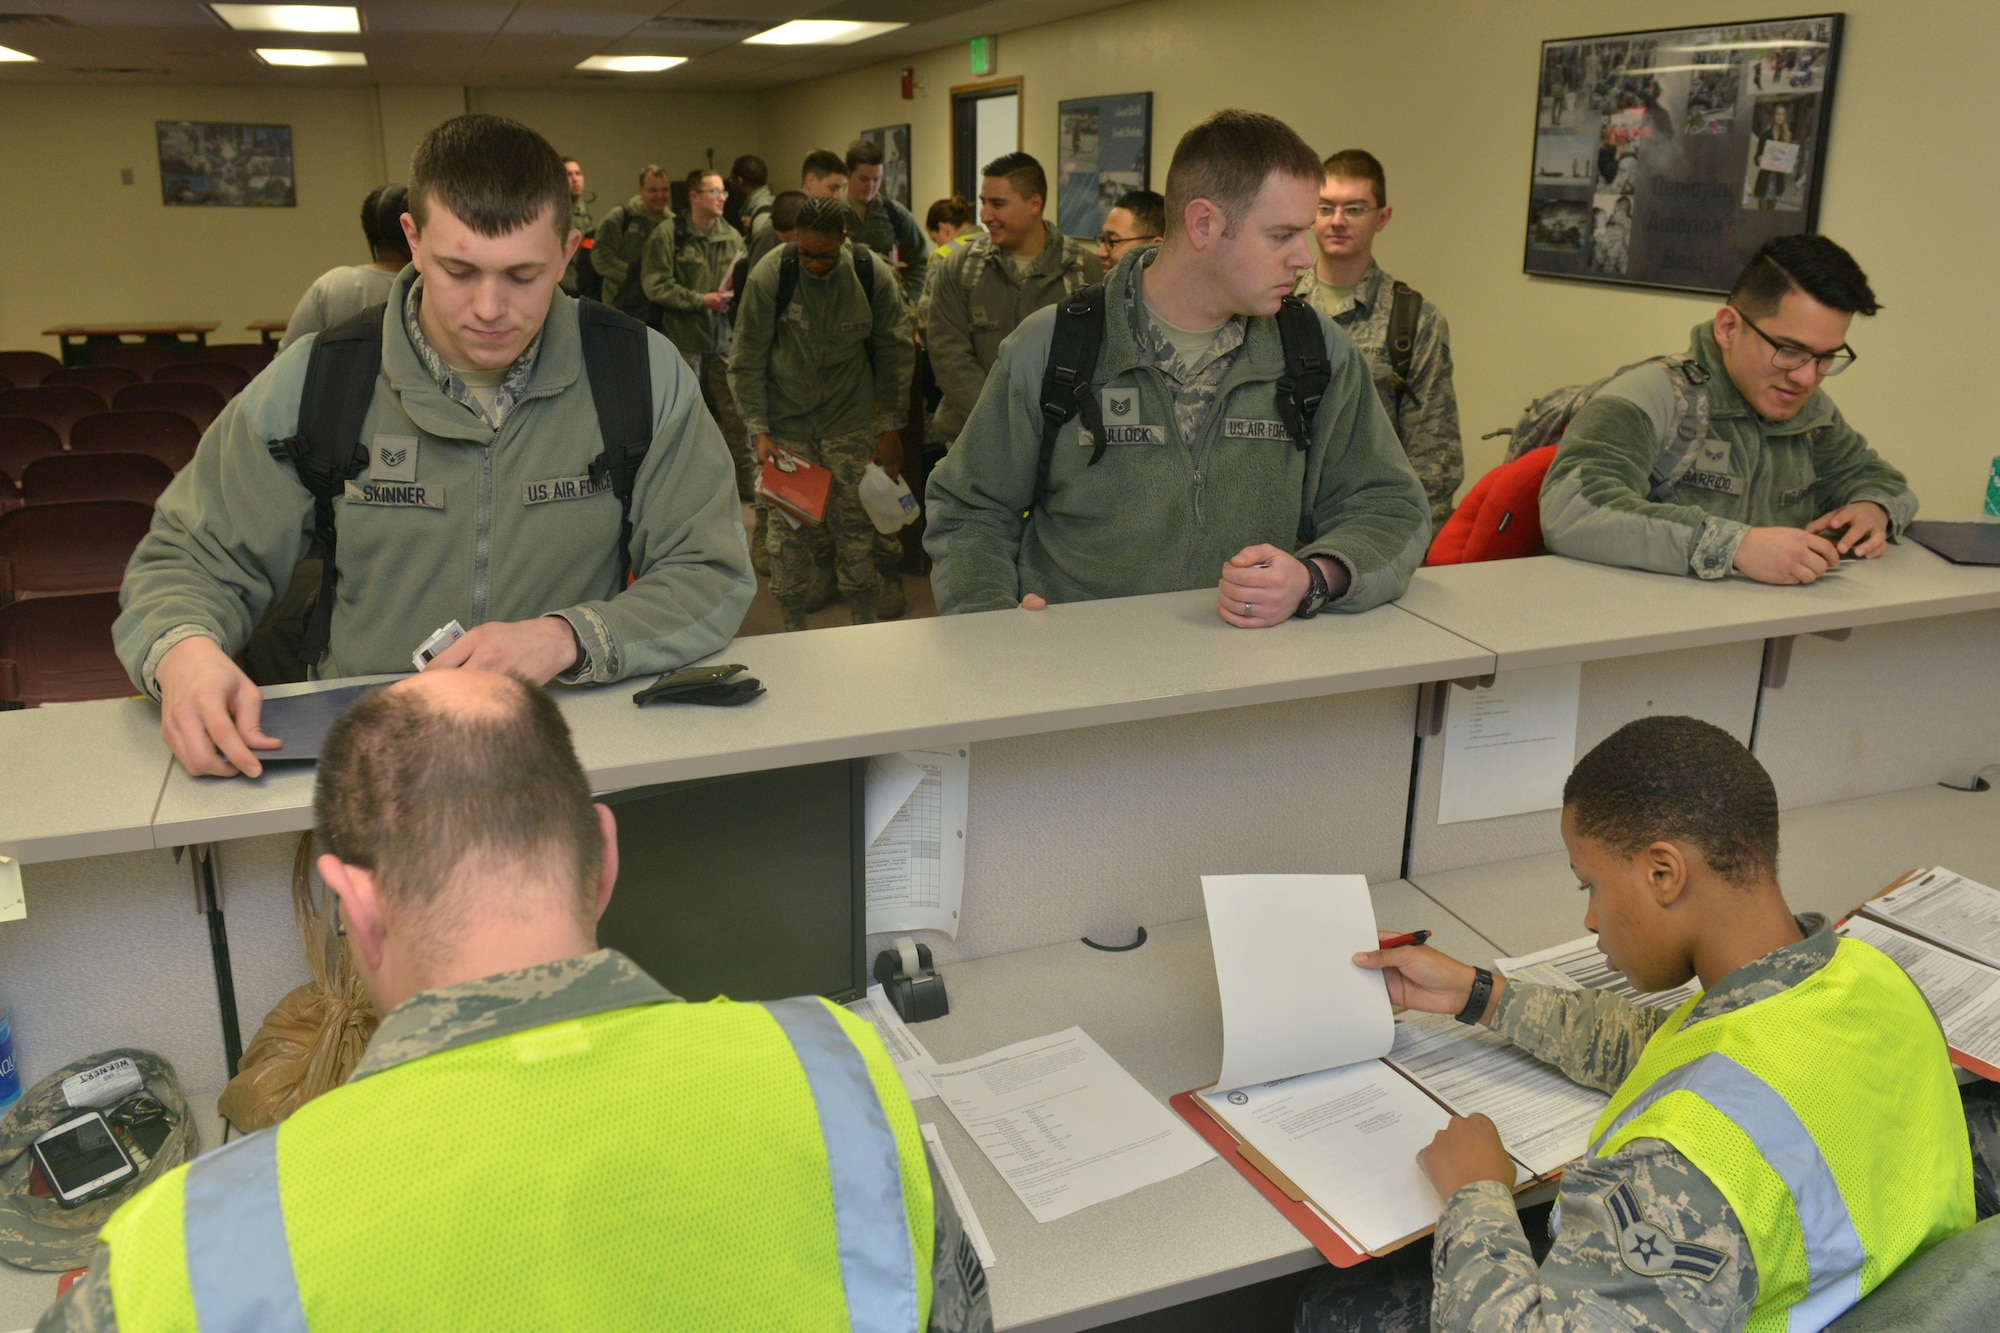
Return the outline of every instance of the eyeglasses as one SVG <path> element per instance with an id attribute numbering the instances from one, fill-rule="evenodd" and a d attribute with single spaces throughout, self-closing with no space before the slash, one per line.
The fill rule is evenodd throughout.
<path id="1" fill-rule="evenodd" d="M 1337 215 L 1344 216 L 1349 222 L 1360 222 L 1379 210 L 1376 206 L 1356 201 L 1352 201 L 1342 205 L 1336 205 L 1323 201 L 1318 204 L 1317 212 L 1320 219 L 1329 219 Z"/>
<path id="2" fill-rule="evenodd" d="M 1816 362 L 1820 377 L 1832 377 L 1844 372 L 1858 357 L 1858 353 L 1845 344 L 1831 352 L 1817 353 L 1808 348 L 1776 341 L 1738 308 L 1737 313 L 1745 325 L 1749 327 L 1772 348 L 1772 363 L 1781 370 L 1799 370 L 1810 362 Z"/>
<path id="3" fill-rule="evenodd" d="M 1144 243 L 1149 243 L 1159 238 L 1143 236 L 1119 236 L 1107 232 L 1099 235 L 1096 239 L 1100 247 L 1111 248 L 1119 244 L 1139 242 Z"/>
<path id="4" fill-rule="evenodd" d="M 714 188 L 707 188 L 698 190 L 693 193 L 715 197 L 724 197 L 727 193 L 726 187 L 716 187 Z"/>

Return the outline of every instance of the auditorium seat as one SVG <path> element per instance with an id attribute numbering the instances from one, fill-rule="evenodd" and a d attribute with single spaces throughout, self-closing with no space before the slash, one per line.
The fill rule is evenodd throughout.
<path id="1" fill-rule="evenodd" d="M 107 404 L 118 389 L 128 384 L 141 382 L 141 375 L 124 367 L 94 366 L 65 367 L 49 373 L 42 381 L 42 385 L 77 385 L 97 393 Z"/>
<path id="2" fill-rule="evenodd" d="M 38 458 L 61 453 L 64 441 L 53 428 L 44 423 L 26 418 L 0 417 L 0 470 L 17 479 L 28 464 Z"/>
<path id="3" fill-rule="evenodd" d="M 201 433 L 186 415 L 163 409 L 117 409 L 82 418 L 72 426 L 70 443 L 73 453 L 139 453 L 154 456 L 176 472 L 193 460 Z"/>
<path id="4" fill-rule="evenodd" d="M 16 483 L 10 474 L 3 469 L 0 469 L 0 513 L 19 506 L 22 502 Z"/>
<path id="5" fill-rule="evenodd" d="M 120 608 L 116 592 L 35 598 L 0 607 L 0 701 L 28 705 L 125 697 L 137 694 L 112 648 L 111 628 Z"/>
<path id="6" fill-rule="evenodd" d="M 112 407 L 119 409 L 161 409 L 179 412 L 195 424 L 198 431 L 205 431 L 222 409 L 225 399 L 221 391 L 209 385 L 188 381 L 165 381 L 131 385 L 119 390 L 112 400 Z"/>
<path id="7" fill-rule="evenodd" d="M 179 362 L 161 367 L 152 374 L 151 381 L 155 383 L 185 381 L 207 384 L 221 392 L 225 399 L 232 397 L 246 386 L 252 376 L 242 368 L 228 363 L 195 361 L 191 362 Z"/>
<path id="8" fill-rule="evenodd" d="M 143 453 L 71 453 L 37 459 L 26 467 L 20 479 L 20 502 L 30 505 L 105 500 L 129 500 L 151 506 L 173 478 L 174 470 L 159 458 Z"/>
<path id="9" fill-rule="evenodd" d="M 98 348 L 88 364 L 121 367 L 135 371 L 143 380 L 164 365 L 185 361 L 186 357 L 176 348 L 151 344 L 131 344 L 122 343 Z"/>
<path id="10" fill-rule="evenodd" d="M 0 392 L 15 387 L 14 382 L 3 374 L 0 374 Z"/>
<path id="11" fill-rule="evenodd" d="M 117 591 L 132 551 L 151 525 L 151 506 L 123 500 L 25 506 L 0 515 L 0 592 L 23 596 Z"/>
<path id="12" fill-rule="evenodd" d="M 197 355 L 196 363 L 220 363 L 234 365 L 244 370 L 253 377 L 272 361 L 275 353 L 274 347 L 263 343 L 206 344 Z"/>
<path id="13" fill-rule="evenodd" d="M 23 350 L 19 351 L 0 351 L 0 374 L 11 382 L 12 387 L 27 387 L 39 384 L 48 373 L 62 368 L 62 363 L 52 355 L 42 351 Z"/>
<path id="14" fill-rule="evenodd" d="M 29 418 L 47 424 L 66 441 L 71 423 L 85 415 L 106 410 L 105 399 L 92 390 L 75 385 L 38 385 L 0 392 L 0 416 Z M 123 392 L 148 386 L 128 386 Z"/>

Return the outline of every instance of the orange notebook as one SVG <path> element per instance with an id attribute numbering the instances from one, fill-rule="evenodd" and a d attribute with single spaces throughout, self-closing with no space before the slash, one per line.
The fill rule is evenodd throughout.
<path id="1" fill-rule="evenodd" d="M 757 486 L 758 492 L 776 506 L 804 524 L 817 525 L 822 522 L 832 479 L 829 471 L 784 450 L 777 450 L 764 465 Z"/>

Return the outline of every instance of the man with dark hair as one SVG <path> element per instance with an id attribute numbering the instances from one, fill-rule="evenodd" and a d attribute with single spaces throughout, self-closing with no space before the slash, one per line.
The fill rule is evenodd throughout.
<path id="1" fill-rule="evenodd" d="M 590 261 L 590 252 L 594 247 L 595 225 L 588 206 L 585 173 L 578 159 L 567 157 L 563 161 L 571 200 L 570 219 L 572 229 L 578 231 L 584 240 L 568 264 L 561 286 L 565 294 L 599 299 L 603 286 Z"/>
<path id="2" fill-rule="evenodd" d="M 931 430 L 946 441 L 955 438 L 978 401 L 1004 341 L 1027 316 L 1100 279 L 1103 271 L 1088 241 L 1064 236 L 1042 217 L 1048 188 L 1041 165 L 1028 154 L 1016 151 L 985 165 L 979 204 L 984 232 L 940 261 L 939 277 L 930 286 L 925 340 L 934 376 L 943 395 Z"/>
<path id="3" fill-rule="evenodd" d="M 1107 272 L 1129 251 L 1137 246 L 1158 244 L 1165 236 L 1165 198 L 1150 190 L 1135 190 L 1124 193 L 1107 213 L 1102 233 L 1098 236 L 1097 257 Z"/>
<path id="4" fill-rule="evenodd" d="M 1356 965 L 1384 971 L 1393 1003 L 1482 1025 L 1581 1084 L 1611 1093 L 1583 1157 L 1564 1166 L 1549 1236 L 1530 1240 L 1515 1209 L 1515 1165 L 1486 1115 L 1454 1118 L 1417 1159 L 1445 1205 L 1434 1240 L 1390 1261 L 1320 1278 L 1306 1292 L 1295 1324 L 1304 1333 L 1394 1333 L 1615 1328 L 1648 1333 L 1733 1333 L 1746 1327 L 1824 1327 L 1915 1255 L 1973 1224 L 1977 1208 L 1966 1120 L 1942 1032 L 1916 985 L 1871 945 L 1838 936 L 1822 915 L 1792 915 L 1777 882 L 1779 804 L 1770 778 L 1744 746 L 1722 729 L 1689 717 L 1649 716 L 1625 725 L 1579 761 L 1565 788 L 1561 835 L 1588 902 L 1583 924 L 1637 992 L 1658 992 L 1698 979 L 1702 992 L 1670 1012 L 1639 1005 L 1609 990 L 1566 990 L 1493 976 L 1422 945 L 1355 954 Z"/>
<path id="5" fill-rule="evenodd" d="M 809 197 L 820 198 L 840 198 L 846 185 L 847 167 L 842 156 L 829 150 L 818 149 L 808 153 L 801 167 L 801 191 Z"/>
<path id="6" fill-rule="evenodd" d="M 1428 498 L 1434 532 L 1449 518 L 1464 471 L 1463 449 L 1453 379 L 1448 327 L 1439 309 L 1418 292 L 1384 272 L 1373 258 L 1373 243 L 1392 219 L 1382 164 L 1366 150 L 1348 149 L 1324 159 L 1314 232 L 1317 249 L 1315 267 L 1302 276 L 1296 292 L 1340 325 L 1368 359 L 1376 391 Z"/>
<path id="7" fill-rule="evenodd" d="M 1875 558 L 1913 519 L 1918 503 L 1902 473 L 1878 456 L 1821 390 L 1822 381 L 1847 369 L 1857 357 L 1846 341 L 1853 316 L 1875 314 L 1878 304 L 1864 274 L 1844 249 L 1820 235 L 1788 235 L 1767 241 L 1748 262 L 1713 321 L 1695 327 L 1687 355 L 1656 358 L 1629 368 L 1602 385 L 1571 419 L 1543 483 L 1540 505 L 1544 541 L 1556 553 L 1609 564 L 1720 580 L 1733 570 L 1761 583 L 1809 584 L 1847 557 Z"/>
<path id="8" fill-rule="evenodd" d="M 281 351 L 309 333 L 319 332 L 385 299 L 396 275 L 411 262 L 409 249 L 400 220 L 409 200 L 406 187 L 391 183 L 372 190 L 361 203 L 360 218 L 372 261 L 366 265 L 341 265 L 327 271 L 314 281 L 295 307 L 279 346 Z"/>
<path id="9" fill-rule="evenodd" d="M 773 197 L 768 185 L 768 167 L 761 157 L 745 153 L 732 163 L 727 183 L 730 197 L 725 208 L 724 219 L 747 237 L 754 237 L 756 232 L 768 226 L 768 218 L 773 202 Z"/>
<path id="10" fill-rule="evenodd" d="M 976 1256 L 930 1161 L 887 1052 L 868 1024 L 816 996 L 753 1004 L 686 1004 L 595 935 L 619 870 L 615 818 L 592 794 L 560 712 L 544 691 L 514 677 L 467 670 L 405 679 L 361 701 L 334 725 L 317 770 L 315 804 L 318 873 L 339 899 L 347 949 L 382 1021 L 348 1083 L 306 1103 L 280 1125 L 236 1140 L 168 1174 L 113 1214 L 87 1274 L 42 1323 L 75 1333 L 147 1333 L 174 1328 L 420 1330 L 503 1324 L 540 1327 L 845 1327 L 991 1333 L 991 1308 Z"/>
<path id="11" fill-rule="evenodd" d="M 1165 241 L 1127 253 L 1101 288 L 1087 288 L 1061 308 L 1031 314 L 1006 344 L 958 441 L 928 482 L 928 549 L 940 611 L 975 611 L 1218 586 L 1218 615 L 1231 626 L 1260 629 L 1325 609 L 1362 610 L 1399 596 L 1427 548 L 1429 525 L 1423 494 L 1372 390 L 1366 360 L 1334 325 L 1289 294 L 1311 261 L 1309 236 L 1320 160 L 1290 127 L 1267 115 L 1227 109 L 1194 126 L 1177 145 L 1167 179 Z M 938 309 L 957 284 L 940 284 Z"/>
<path id="12" fill-rule="evenodd" d="M 854 624 L 868 623 L 889 612 L 900 614 L 901 588 L 889 597 L 881 582 L 900 573 L 881 569 L 876 552 L 878 534 L 860 503 L 857 488 L 871 460 L 894 477 L 902 465 L 900 430 L 909 399 L 915 352 L 907 312 L 887 263 L 844 241 L 850 212 L 835 200 L 805 200 L 797 221 L 796 238 L 760 262 L 748 277 L 739 313 L 730 376 L 760 463 L 787 453 L 827 469 L 833 478 L 821 527 L 832 536 L 839 589 L 849 603 Z M 765 526 L 772 590 L 788 630 L 803 630 L 815 567 L 812 533 L 777 521 Z"/>
<path id="13" fill-rule="evenodd" d="M 721 430 L 735 462 L 738 498 L 747 503 L 754 495 L 756 465 L 728 383 L 728 352 L 731 336 L 731 310 L 735 295 L 729 284 L 734 266 L 744 252 L 743 237 L 721 217 L 727 188 L 716 171 L 698 170 L 690 174 L 684 187 L 689 210 L 685 229 L 667 224 L 655 229 L 644 250 L 641 285 L 646 297 L 659 307 L 659 325 L 695 370 L 704 399 Z"/>
<path id="14" fill-rule="evenodd" d="M 590 255 L 590 263 L 600 277 L 603 302 L 637 319 L 645 320 L 649 305 L 641 284 L 645 247 L 654 230 L 671 215 L 673 184 L 664 169 L 654 163 L 643 169 L 639 176 L 639 192 L 624 204 L 614 207 L 597 226 Z"/>
<path id="15" fill-rule="evenodd" d="M 404 230 L 415 257 L 382 306 L 285 351 L 216 417 L 196 458 L 164 493 L 127 570 L 113 641 L 135 684 L 162 702 L 162 735 L 191 774 L 260 774 L 259 752 L 279 745 L 259 730 L 260 691 L 232 660 L 314 542 L 330 553 L 301 656 L 319 678 L 406 671 L 418 646 L 454 620 L 468 631 L 430 660 L 427 670 L 472 666 L 567 683 L 606 682 L 680 666 L 729 642 L 754 592 L 726 451 L 685 362 L 665 338 L 556 288 L 577 244 L 561 160 L 539 135 L 511 120 L 475 114 L 443 123 L 415 151 Z"/>
<path id="16" fill-rule="evenodd" d="M 866 245 L 894 266 L 901 289 L 913 308 L 923 293 L 930 252 L 921 228 L 908 208 L 881 192 L 886 168 L 881 147 L 867 139 L 858 139 L 849 145 L 845 160 L 847 175 L 844 198 L 848 213 L 848 237 L 852 243 Z"/>

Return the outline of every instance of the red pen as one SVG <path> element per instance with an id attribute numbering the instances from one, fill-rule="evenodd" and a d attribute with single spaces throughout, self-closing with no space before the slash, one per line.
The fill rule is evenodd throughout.
<path id="1" fill-rule="evenodd" d="M 1410 933 L 1392 936 L 1378 941 L 1378 949 L 1396 948 L 1423 945 L 1433 933 L 1425 929 Z"/>

